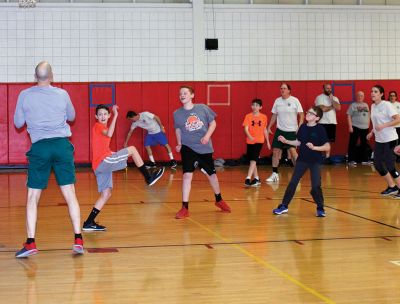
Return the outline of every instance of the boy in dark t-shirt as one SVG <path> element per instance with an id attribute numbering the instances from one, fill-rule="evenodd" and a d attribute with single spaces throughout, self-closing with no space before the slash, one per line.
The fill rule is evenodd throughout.
<path id="1" fill-rule="evenodd" d="M 312 184 L 311 194 L 317 205 L 316 217 L 325 217 L 323 193 L 321 187 L 321 165 L 323 161 L 323 157 L 322 152 L 330 152 L 330 144 L 324 127 L 316 123 L 324 116 L 322 110 L 318 107 L 314 106 L 307 111 L 306 118 L 306 123 L 301 125 L 297 133 L 297 139 L 292 141 L 287 140 L 283 136 L 279 136 L 278 140 L 284 143 L 299 147 L 299 151 L 298 156 L 292 177 L 288 185 L 281 203 L 277 208 L 273 210 L 273 214 L 279 215 L 288 212 L 288 206 L 295 193 L 297 185 L 307 169 L 310 169 L 311 182 Z"/>

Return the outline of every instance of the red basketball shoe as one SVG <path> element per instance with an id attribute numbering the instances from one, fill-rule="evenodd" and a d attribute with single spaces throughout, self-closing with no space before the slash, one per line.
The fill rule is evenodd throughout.
<path id="1" fill-rule="evenodd" d="M 224 200 L 219 201 L 221 202 L 216 202 L 215 205 L 216 206 L 221 209 L 222 212 L 225 212 L 230 213 L 231 212 L 231 208 L 228 205 Z"/>

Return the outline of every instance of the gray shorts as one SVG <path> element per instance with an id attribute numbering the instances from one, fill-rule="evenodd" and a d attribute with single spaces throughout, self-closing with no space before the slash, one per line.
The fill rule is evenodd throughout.
<path id="1" fill-rule="evenodd" d="M 129 151 L 125 148 L 118 151 L 107 157 L 103 160 L 95 171 L 96 178 L 98 187 L 98 192 L 102 192 L 104 190 L 108 188 L 113 188 L 112 172 L 124 169 L 127 167 L 128 152 Z"/>

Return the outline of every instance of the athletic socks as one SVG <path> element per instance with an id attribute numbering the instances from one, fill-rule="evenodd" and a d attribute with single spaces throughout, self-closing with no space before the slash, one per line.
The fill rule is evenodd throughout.
<path id="1" fill-rule="evenodd" d="M 278 173 L 278 167 L 272 167 L 272 171 L 276 173 Z"/>
<path id="2" fill-rule="evenodd" d="M 187 209 L 188 209 L 189 202 L 182 202 L 182 206 Z"/>
<path id="3" fill-rule="evenodd" d="M 30 244 L 35 242 L 35 238 L 27 238 L 26 244 Z"/>
<path id="4" fill-rule="evenodd" d="M 168 155 L 170 159 L 170 160 L 174 160 L 174 158 L 172 152 L 170 153 L 168 153 Z"/>
<path id="5" fill-rule="evenodd" d="M 222 197 L 220 193 L 219 194 L 215 194 L 215 198 L 217 203 L 221 201 L 222 199 Z"/>
<path id="6" fill-rule="evenodd" d="M 100 212 L 100 210 L 99 210 L 94 207 L 93 208 L 86 221 L 84 222 L 87 223 L 93 223 L 96 217 Z"/>
<path id="7" fill-rule="evenodd" d="M 154 163 L 155 163 L 155 160 L 153 155 L 150 155 L 149 158 L 150 161 Z"/>
<path id="8" fill-rule="evenodd" d="M 143 175 L 146 181 L 148 181 L 150 179 L 150 175 L 148 171 L 145 166 L 145 165 L 140 166 L 142 167 L 138 167 L 138 168 Z"/>
<path id="9" fill-rule="evenodd" d="M 75 239 L 80 238 L 78 239 L 82 239 L 82 235 L 80 232 L 79 234 L 75 234 Z"/>

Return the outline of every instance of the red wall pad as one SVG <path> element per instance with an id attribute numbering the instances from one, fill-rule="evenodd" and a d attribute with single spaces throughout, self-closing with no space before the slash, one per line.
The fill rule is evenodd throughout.
<path id="1" fill-rule="evenodd" d="M 116 147 L 118 150 L 122 148 L 127 134 L 130 129 L 131 121 L 126 119 L 126 114 L 128 110 L 134 111 L 138 113 L 143 110 L 142 101 L 142 83 L 116 83 L 116 103 L 119 107 L 119 118 L 118 116 L 116 131 L 114 135 L 116 139 Z M 142 135 L 143 131 L 140 129 L 134 131 L 128 143 L 128 146 L 131 145 L 135 146 L 138 151 L 140 155 L 144 156 L 147 153 L 143 153 L 143 139 Z M 133 161 L 130 158 L 129 161 Z"/>
<path id="2" fill-rule="evenodd" d="M 74 145 L 75 151 L 74 155 L 76 163 L 90 163 L 90 141 L 88 140 L 90 137 L 91 126 L 89 124 L 89 114 L 90 110 L 89 105 L 89 99 L 88 84 L 63 84 L 62 88 L 66 90 L 68 93 L 74 106 L 76 113 L 76 117 L 74 122 L 70 123 L 71 127 L 72 134 L 71 141 Z"/>
<path id="3" fill-rule="evenodd" d="M 173 112 L 181 106 L 179 99 L 179 89 L 181 85 L 191 85 L 195 91 L 195 97 L 194 102 L 208 104 L 217 114 L 217 128 L 213 136 L 214 158 L 240 158 L 246 151 L 245 136 L 242 125 L 245 114 L 251 111 L 251 100 L 255 98 L 261 98 L 263 102 L 262 112 L 266 114 L 270 120 L 272 106 L 276 98 L 280 96 L 280 81 L 240 81 L 236 82 L 176 82 L 108 83 L 106 87 L 95 87 L 92 91 L 92 108 L 89 101 L 90 92 L 88 83 L 73 83 L 53 84 L 62 87 L 68 91 L 77 113 L 76 121 L 71 124 L 73 134 L 72 141 L 75 146 L 75 160 L 79 163 L 91 163 L 91 130 L 95 120 L 94 103 L 109 103 L 113 102 L 120 107 L 118 122 L 111 144 L 112 151 L 121 150 L 131 123 L 125 118 L 127 110 L 152 112 L 160 117 L 166 129 L 169 143 L 177 160 L 181 158 L 175 151 L 176 142 L 173 124 Z M 296 81 L 288 82 L 292 88 L 292 95 L 299 99 L 305 111 L 314 104 L 316 96 L 322 93 L 322 84 L 327 83 L 333 84 L 335 95 L 342 101 L 342 109 L 338 113 L 337 141 L 333 145 L 333 155 L 346 155 L 349 134 L 346 113 L 349 105 L 354 98 L 354 94 L 360 90 L 364 91 L 366 102 L 371 106 L 370 93 L 372 86 L 379 83 L 384 87 L 386 92 L 393 90 L 400 91 L 398 81 L 394 80 L 369 81 L 350 81 Z M 34 84 L 0 84 L 0 102 L 7 106 L 0 107 L 0 145 L 6 149 L 0 149 L 0 164 L 4 165 L 23 164 L 27 163 L 25 154 L 30 146 L 30 140 L 25 128 L 18 130 L 13 126 L 13 117 L 18 95 L 20 91 Z M 149 159 L 143 147 L 143 131 L 139 129 L 134 132 L 129 144 L 135 146 L 144 159 Z M 157 161 L 168 161 L 168 156 L 163 147 L 158 147 L 153 150 Z M 265 146 L 262 151 L 262 156 L 270 155 Z M 113 96 L 111 88 L 114 88 L 114 100 L 110 100 Z"/>
<path id="4" fill-rule="evenodd" d="M 2 105 L 0 108 L 0 147 L 2 147 L 0 150 L 0 164 L 8 164 L 9 160 L 8 159 L 8 124 L 7 91 L 7 85 L 3 84 L 4 85 L 0 85 L 0 104 Z"/>
<path id="5" fill-rule="evenodd" d="M 31 144 L 29 136 L 26 130 L 26 126 L 20 129 L 16 129 L 14 125 L 13 120 L 14 115 L 18 96 L 21 91 L 32 86 L 32 84 L 8 84 L 8 129 L 9 135 L 8 133 L 9 142 L 8 146 L 9 164 L 26 164 L 27 162 L 26 153 L 29 149 Z"/>

